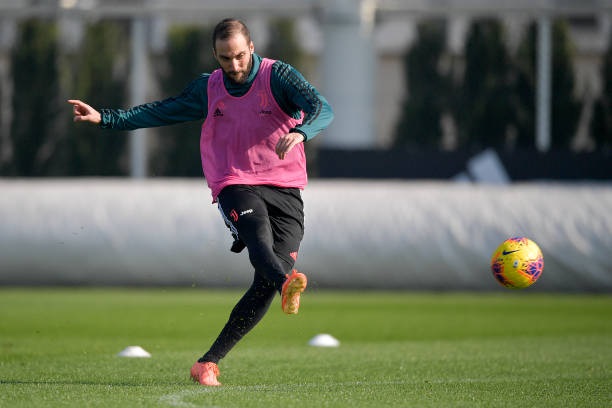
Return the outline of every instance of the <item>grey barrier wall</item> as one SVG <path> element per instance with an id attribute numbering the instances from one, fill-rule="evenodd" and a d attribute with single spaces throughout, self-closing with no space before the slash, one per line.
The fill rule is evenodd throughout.
<path id="1" fill-rule="evenodd" d="M 505 290 L 493 280 L 489 267 L 490 255 L 504 239 L 514 236 L 526 236 L 538 243 L 544 253 L 545 267 L 541 280 L 528 290 L 547 291 L 588 291 L 611 292 L 612 286 L 612 184 L 564 184 L 540 182 L 500 186 L 494 185 L 442 182 L 314 180 L 303 193 L 306 216 L 306 232 L 296 267 L 309 275 L 309 288 L 464 290 Z M 0 180 L 0 285 L 159 285 L 213 287 L 247 286 L 253 274 L 246 253 L 236 254 L 230 252 L 231 237 L 211 199 L 204 180 L 150 180 L 140 181 L 117 179 Z"/>

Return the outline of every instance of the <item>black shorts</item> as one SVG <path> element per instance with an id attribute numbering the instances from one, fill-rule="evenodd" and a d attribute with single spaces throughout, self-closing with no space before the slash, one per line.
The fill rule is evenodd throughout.
<path id="1" fill-rule="evenodd" d="M 218 196 L 218 205 L 226 224 L 230 229 L 235 238 L 239 239 L 246 245 L 250 252 L 271 249 L 281 263 L 285 274 L 290 272 L 296 260 L 304 232 L 304 222 L 303 203 L 300 190 L 296 188 L 284 188 L 265 185 L 231 185 L 224 188 Z"/>

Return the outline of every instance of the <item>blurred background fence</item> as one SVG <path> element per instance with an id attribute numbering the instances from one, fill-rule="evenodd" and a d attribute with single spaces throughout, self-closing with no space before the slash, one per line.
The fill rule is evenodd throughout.
<path id="1" fill-rule="evenodd" d="M 355 202 L 374 212 L 376 208 L 367 191 L 389 188 L 384 198 L 393 202 L 394 211 L 427 217 L 434 229 L 417 233 L 437 261 L 451 242 L 458 259 L 469 259 L 469 268 L 481 269 L 486 245 L 480 245 L 476 259 L 464 241 L 469 235 L 448 234 L 442 247 L 434 230 L 448 231 L 449 226 L 434 223 L 436 216 L 410 207 L 422 189 L 451 195 L 436 203 L 441 214 L 455 209 L 467 232 L 483 227 L 491 241 L 503 239 L 501 230 L 469 214 L 476 200 L 486 209 L 501 205 L 497 197 L 518 194 L 542 217 L 529 216 L 522 226 L 537 239 L 542 225 L 559 224 L 554 242 L 573 242 L 574 262 L 552 262 L 559 275 L 547 287 L 609 288 L 610 265 L 599 260 L 599 253 L 610 249 L 609 196 L 612 171 L 612 0 L 516 0 L 510 3 L 499 0 L 252 0 L 197 1 L 187 0 L 0 0 L 0 278 L 2 283 L 107 283 L 103 278 L 43 273 L 76 268 L 102 272 L 101 265 L 116 265 L 116 254 L 86 240 L 67 251 L 52 245 L 43 251 L 39 245 L 58 233 L 74 213 L 82 225 L 99 197 L 118 241 L 96 236 L 123 253 L 121 230 L 133 239 L 150 238 L 150 221 L 136 210 L 162 189 L 180 189 L 179 202 L 190 203 L 189 217 L 215 217 L 202 177 L 198 147 L 200 122 L 129 132 L 101 131 L 93 127 L 73 124 L 66 98 L 79 98 L 96 107 L 126 107 L 175 95 L 200 73 L 216 69 L 211 53 L 211 29 L 221 17 L 234 16 L 244 19 L 250 27 L 257 52 L 265 56 L 282 59 L 297 67 L 330 101 L 337 117 L 330 128 L 307 145 L 313 192 L 308 207 L 344 205 L 326 197 L 351 186 L 363 193 Z M 190 281 L 182 274 L 199 274 L 201 258 L 185 254 L 192 269 L 188 273 L 179 246 L 165 257 L 176 280 L 153 279 L 157 283 Z M 447 270 L 449 263 L 411 265 L 419 256 L 407 257 L 382 251 L 388 255 L 376 270 L 395 270 L 405 263 L 407 269 Z M 177 236 L 177 226 L 159 232 L 160 243 L 181 242 L 186 251 L 200 249 L 201 235 Z M 329 230 L 306 207 L 314 221 L 306 236 L 305 249 L 315 247 L 315 235 Z M 134 187 L 139 195 L 129 200 L 134 221 L 113 217 Z M 155 219 L 174 218 L 176 202 L 161 201 Z M 383 219 L 367 226 L 368 234 L 383 237 L 389 230 Z M 366 233 L 348 221 L 335 227 L 353 235 Z M 145 268 L 144 257 L 135 249 L 133 261 Z M 418 287 L 440 287 L 433 277 Z M 591 200 L 601 200 L 600 212 L 593 212 Z M 218 265 L 227 263 L 224 241 Z M 583 241 L 574 238 L 578 218 Z M 375 184 L 359 184 L 358 179 L 379 179 Z M 346 249 L 338 259 L 348 259 L 355 253 Z M 141 185 L 122 178 L 150 179 Z M 573 215 L 565 222 L 557 207 Z M 544 241 L 543 246 L 556 252 L 561 248 Z M 341 286 L 340 281 L 321 279 L 324 284 Z M 117 223 L 146 229 L 138 233 Z M 598 273 L 584 272 L 591 261 Z M 482 287 L 473 279 L 461 286 Z M 355 180 L 339 184 L 329 178 Z M 217 240 L 224 240 L 224 231 L 217 231 Z M 307 265 L 313 253 L 301 260 Z"/>

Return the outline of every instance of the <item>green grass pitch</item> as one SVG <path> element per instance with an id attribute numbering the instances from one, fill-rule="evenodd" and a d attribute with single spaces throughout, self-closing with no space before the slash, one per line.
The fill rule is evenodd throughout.
<path id="1" fill-rule="evenodd" d="M 306 291 L 299 316 L 283 316 L 278 298 L 265 318 L 220 364 L 222 388 L 206 388 L 193 383 L 188 379 L 189 367 L 211 344 L 241 293 L 237 291 L 187 289 L 28 289 L 0 288 L 0 407 L 378 407 L 612 407 L 612 298 L 608 295 L 544 294 L 533 291 L 482 293 L 359 292 Z M 314 348 L 306 344 L 317 333 L 330 333 L 341 341 L 339 348 Z M 129 345 L 140 345 L 153 355 L 146 359 L 116 357 L 117 353 Z"/>

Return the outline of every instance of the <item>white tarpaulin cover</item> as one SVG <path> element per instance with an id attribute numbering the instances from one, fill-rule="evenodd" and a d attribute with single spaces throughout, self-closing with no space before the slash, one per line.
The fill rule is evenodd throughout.
<path id="1" fill-rule="evenodd" d="M 483 289 L 501 289 L 491 276 L 489 262 L 493 250 L 505 239 L 514 236 L 526 236 L 538 243 L 544 253 L 545 267 L 542 277 L 532 290 L 595 291 L 612 291 L 612 184 L 577 184 L 537 183 L 500 185 L 440 182 L 314 180 L 305 191 L 306 232 L 296 267 L 309 275 L 309 288 Z M 246 253 L 236 254 L 229 251 L 231 237 L 211 199 L 204 180 L 150 180 L 108 179 L 16 180 L 0 179 L 0 284 L 23 285 L 167 285 L 212 287 L 248 285 L 253 274 Z"/>

